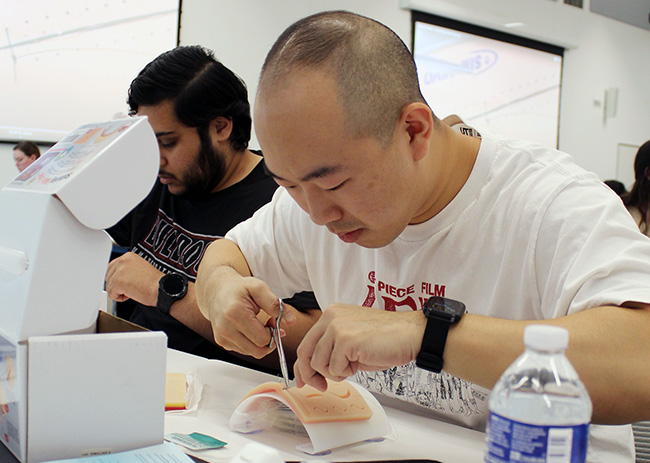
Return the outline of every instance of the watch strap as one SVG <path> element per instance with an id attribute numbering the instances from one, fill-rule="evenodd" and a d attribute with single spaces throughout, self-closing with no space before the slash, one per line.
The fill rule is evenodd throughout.
<path id="1" fill-rule="evenodd" d="M 175 299 L 170 295 L 166 293 L 159 287 L 158 298 L 156 307 L 165 313 L 169 313 L 171 306 L 175 301 Z"/>
<path id="2" fill-rule="evenodd" d="M 427 322 L 422 342 L 421 349 L 416 358 L 416 365 L 421 368 L 437 373 L 441 372 L 443 365 L 443 357 L 448 331 L 450 326 L 450 322 L 439 318 L 431 317 L 427 317 Z"/>

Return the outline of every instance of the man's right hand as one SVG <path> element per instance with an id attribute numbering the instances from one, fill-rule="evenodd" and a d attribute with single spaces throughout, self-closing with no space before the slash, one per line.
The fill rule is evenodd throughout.
<path id="1" fill-rule="evenodd" d="M 265 282 L 251 276 L 244 258 L 236 245 L 228 240 L 217 240 L 209 246 L 199 268 L 196 283 L 196 296 L 200 312 L 211 322 L 215 342 L 225 349 L 258 358 L 268 355 L 274 349 L 269 347 L 271 337 L 269 326 L 274 326 L 275 320 L 279 313 L 279 300 Z M 289 326 L 296 322 L 294 313 L 286 313 L 283 319 L 283 326 Z"/>
<path id="2" fill-rule="evenodd" d="M 275 318 L 279 312 L 279 302 L 266 283 L 253 277 L 243 277 L 230 267 L 224 267 L 216 270 L 214 274 L 219 280 L 219 289 L 213 293 L 212 301 L 205 301 L 199 300 L 199 307 L 204 316 L 211 321 L 215 342 L 224 348 L 258 358 L 268 355 L 273 349 L 268 347 L 271 339 L 269 325 L 273 325 Z"/>

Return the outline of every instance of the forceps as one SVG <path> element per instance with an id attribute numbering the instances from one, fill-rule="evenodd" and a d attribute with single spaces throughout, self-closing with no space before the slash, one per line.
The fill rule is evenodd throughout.
<path id="1" fill-rule="evenodd" d="M 290 383 L 288 371 L 287 363 L 280 334 L 280 324 L 283 314 L 284 308 L 282 298 L 279 299 L 280 309 L 279 314 L 276 320 L 276 324 L 275 328 L 270 326 L 271 334 L 271 340 L 269 346 L 270 348 L 275 341 L 279 357 L 281 371 L 283 379 L 285 385 L 285 389 L 289 387 Z"/>

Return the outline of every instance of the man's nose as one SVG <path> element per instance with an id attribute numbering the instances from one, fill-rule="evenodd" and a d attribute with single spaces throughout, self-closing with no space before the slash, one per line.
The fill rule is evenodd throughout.
<path id="1" fill-rule="evenodd" d="M 323 193 L 311 191 L 313 192 L 305 193 L 305 201 L 311 220 L 318 225 L 324 225 L 341 219 L 342 215 L 340 207 Z"/>

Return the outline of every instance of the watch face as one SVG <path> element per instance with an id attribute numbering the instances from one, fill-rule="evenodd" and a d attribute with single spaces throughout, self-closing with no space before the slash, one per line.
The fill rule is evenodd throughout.
<path id="1" fill-rule="evenodd" d="M 179 276 L 174 274 L 168 274 L 165 279 L 163 283 L 163 288 L 166 293 L 173 297 L 177 296 L 182 294 L 185 288 L 185 283 L 183 279 Z"/>
<path id="2" fill-rule="evenodd" d="M 424 306 L 425 315 L 435 317 L 452 322 L 457 321 L 465 311 L 465 306 L 462 302 L 442 297 L 435 296 L 428 299 Z"/>

